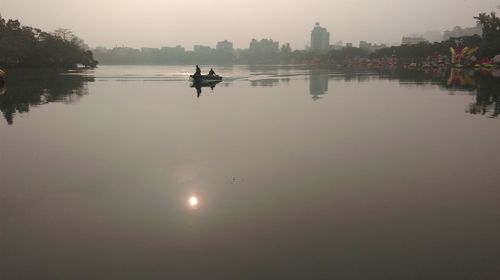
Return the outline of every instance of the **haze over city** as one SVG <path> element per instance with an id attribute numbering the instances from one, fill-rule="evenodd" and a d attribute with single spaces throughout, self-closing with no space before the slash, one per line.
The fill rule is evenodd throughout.
<path id="1" fill-rule="evenodd" d="M 166 0 L 0 0 L 0 280 L 122 280 L 345 279 L 500 280 L 500 145 L 500 0 L 228 0 L 210 1 Z"/>
<path id="2" fill-rule="evenodd" d="M 474 16 L 481 12 L 498 11 L 499 0 L 465 0 L 419 1 L 381 0 L 377 1 L 347 0 L 328 1 L 324 0 L 297 1 L 229 0 L 222 0 L 203 5 L 196 1 L 175 0 L 171 1 L 149 0 L 132 0 L 126 1 L 110 0 L 102 1 L 96 0 L 78 1 L 56 0 L 35 1 L 29 0 L 0 0 L 1 13 L 4 18 L 18 19 L 24 24 L 38 27 L 48 31 L 60 28 L 69 28 L 87 42 L 91 47 L 104 46 L 156 47 L 182 45 L 189 49 L 195 44 L 214 46 L 217 41 L 226 39 L 234 42 L 235 48 L 246 48 L 252 38 L 271 38 L 282 43 L 289 42 L 294 49 L 303 49 L 309 42 L 309 34 L 316 21 L 330 31 L 332 43 L 340 40 L 355 43 L 364 40 L 376 43 L 396 44 L 400 42 L 402 36 L 413 33 L 422 33 L 428 30 L 446 30 L 458 25 L 466 27 L 475 25 Z"/>

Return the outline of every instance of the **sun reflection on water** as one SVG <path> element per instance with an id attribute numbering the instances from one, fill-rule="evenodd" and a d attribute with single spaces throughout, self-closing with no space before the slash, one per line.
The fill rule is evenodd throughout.
<path id="1" fill-rule="evenodd" d="M 188 200 L 188 205 L 189 203 L 190 208 L 195 209 L 197 208 L 199 204 L 199 200 L 197 196 L 193 195 L 191 195 Z"/>

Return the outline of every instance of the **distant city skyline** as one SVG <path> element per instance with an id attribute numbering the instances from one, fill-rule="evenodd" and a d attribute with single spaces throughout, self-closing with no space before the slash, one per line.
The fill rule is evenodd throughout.
<path id="1" fill-rule="evenodd" d="M 147 47 L 173 47 L 180 45 L 190 50 L 195 45 L 203 45 L 215 48 L 217 43 L 224 40 L 232 42 L 234 48 L 248 48 L 250 41 L 254 38 L 259 40 L 265 38 L 276 40 L 281 44 L 290 43 L 293 49 L 304 49 L 306 45 L 310 45 L 310 32 L 317 21 L 330 32 L 330 42 L 342 41 L 357 46 L 360 41 L 375 43 L 398 44 L 403 36 L 414 33 L 424 33 L 429 30 L 450 31 L 454 26 L 471 27 L 475 25 L 474 16 L 481 12 L 499 11 L 500 0 L 449 0 L 435 1 L 381 0 L 377 1 L 347 0 L 330 1 L 324 0 L 313 0 L 290 4 L 289 1 L 279 0 L 273 1 L 253 0 L 220 0 L 214 5 L 201 7 L 199 3 L 179 0 L 164 1 L 158 0 L 132 0 L 128 1 L 108 0 L 103 1 L 89 0 L 83 2 L 64 0 L 47 0 L 36 2 L 29 0 L 0 0 L 2 8 L 1 13 L 4 18 L 20 20 L 23 24 L 39 28 L 49 32 L 59 28 L 68 28 L 84 40 L 91 47 L 107 47 L 124 46 L 136 48 Z"/>

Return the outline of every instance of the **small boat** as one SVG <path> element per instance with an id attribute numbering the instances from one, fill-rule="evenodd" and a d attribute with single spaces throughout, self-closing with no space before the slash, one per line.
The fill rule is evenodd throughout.
<path id="1" fill-rule="evenodd" d="M 194 82 L 204 82 L 208 83 L 213 82 L 218 82 L 222 81 L 223 78 L 221 76 L 217 75 L 200 75 L 196 76 L 194 75 L 190 75 L 190 79 Z"/>

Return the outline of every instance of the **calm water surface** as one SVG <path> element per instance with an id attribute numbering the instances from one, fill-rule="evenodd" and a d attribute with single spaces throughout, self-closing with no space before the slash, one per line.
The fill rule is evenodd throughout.
<path id="1" fill-rule="evenodd" d="M 344 73 L 295 67 L 227 67 L 215 69 L 227 79 L 213 88 L 190 88 L 187 78 L 193 67 L 104 66 L 84 73 L 11 72 L 6 89 L 0 92 L 0 209 L 0 280 L 34 279 L 500 279 L 500 118 L 500 80 L 490 75 L 442 72 L 382 72 Z"/>

